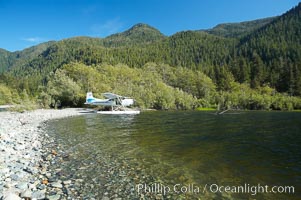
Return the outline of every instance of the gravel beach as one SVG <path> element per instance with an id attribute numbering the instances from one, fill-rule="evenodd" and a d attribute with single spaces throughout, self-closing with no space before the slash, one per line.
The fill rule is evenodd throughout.
<path id="1" fill-rule="evenodd" d="M 71 109 L 55 110 L 41 109 L 22 113 L 12 112 L 0 112 L 0 193 L 0 199 L 7 200 L 30 199 L 60 199 L 59 195 L 56 194 L 50 195 L 46 193 L 46 188 L 49 187 L 47 176 L 47 164 L 45 164 L 49 158 L 45 157 L 48 153 L 50 157 L 56 155 L 56 152 L 44 152 L 48 150 L 42 148 L 43 141 L 47 140 L 48 136 L 44 129 L 46 121 L 54 119 L 80 115 L 86 113 L 81 109 L 69 108 Z M 63 183 L 53 183 L 49 186 L 56 188 L 61 188 Z"/>

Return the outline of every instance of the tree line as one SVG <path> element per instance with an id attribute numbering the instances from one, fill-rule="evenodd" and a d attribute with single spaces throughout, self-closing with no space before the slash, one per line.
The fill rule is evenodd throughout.
<path id="1" fill-rule="evenodd" d="M 104 39 L 83 37 L 72 38 L 40 45 L 20 52 L 16 52 L 12 55 L 2 50 L 0 52 L 0 64 L 7 66 L 1 69 L 0 80 L 2 95 L 2 101 L 17 101 L 18 98 L 16 94 L 27 93 L 29 99 L 40 99 L 41 94 L 52 103 L 43 103 L 44 106 L 57 106 L 60 94 L 48 89 L 57 86 L 59 91 L 59 84 L 72 85 L 81 95 L 77 96 L 76 101 L 60 100 L 60 104 L 73 106 L 83 104 L 83 93 L 90 89 L 100 93 L 106 91 L 113 91 L 126 95 L 137 97 L 137 103 L 142 107 L 148 107 L 162 109 L 189 109 L 210 106 L 216 107 L 220 105 L 236 107 L 244 109 L 298 109 L 301 92 L 301 28 L 301 3 L 297 6 L 280 17 L 273 18 L 270 22 L 247 34 L 237 37 L 222 37 L 200 31 L 185 31 L 177 33 L 169 37 L 165 37 L 159 32 L 145 25 L 141 24 L 121 34 L 116 34 Z M 88 78 L 81 75 L 81 83 L 75 74 L 80 73 L 80 69 Z M 151 103 L 141 97 L 150 95 Z M 186 105 L 182 104 L 185 96 L 190 103 Z M 98 87 L 93 88 L 97 81 L 102 83 Z M 86 72 L 92 69 L 95 77 Z M 129 85 L 130 90 L 126 88 L 122 81 Z M 72 68 L 79 69 L 77 73 Z M 10 96 L 16 96 L 11 100 Z"/>
<path id="2" fill-rule="evenodd" d="M 172 67 L 167 64 L 148 63 L 140 68 L 133 68 L 124 64 L 112 65 L 107 64 L 89 65 L 78 62 L 67 64 L 53 72 L 46 77 L 44 85 L 39 85 L 36 92 L 32 94 L 28 84 L 31 80 L 17 80 L 13 77 L 2 75 L 0 86 L 0 104 L 15 103 L 19 103 L 24 100 L 28 101 L 35 102 L 41 107 L 49 108 L 66 107 L 80 107 L 84 105 L 86 92 L 92 91 L 96 97 L 101 97 L 101 93 L 108 91 L 126 96 L 134 97 L 136 101 L 135 106 L 142 108 L 151 108 L 163 110 L 183 110 L 201 108 L 225 108 L 259 110 L 286 110 L 301 109 L 301 98 L 290 96 L 286 94 L 279 93 L 274 89 L 268 86 L 257 87 L 256 89 L 250 88 L 248 84 L 235 82 L 234 77 L 228 77 L 226 88 L 219 88 L 212 79 L 200 71 L 179 67 Z M 13 81 L 16 85 L 11 85 L 9 81 Z"/>

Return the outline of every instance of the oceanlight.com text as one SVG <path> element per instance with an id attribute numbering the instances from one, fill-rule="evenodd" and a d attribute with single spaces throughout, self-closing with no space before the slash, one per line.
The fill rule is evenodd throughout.
<path id="1" fill-rule="evenodd" d="M 202 186 L 200 185 L 190 184 L 186 185 L 180 184 L 175 184 L 172 186 L 165 185 L 160 183 L 154 183 L 152 184 L 136 184 L 136 191 L 139 193 L 146 193 L 161 194 L 165 195 L 169 193 L 179 194 L 182 193 L 186 193 L 195 194 L 208 192 L 213 193 L 232 193 L 249 194 L 254 196 L 260 193 L 275 194 L 295 194 L 295 186 L 271 186 L 258 184 L 256 185 L 251 185 L 246 183 L 243 185 L 234 185 L 230 186 L 215 184 L 206 184 Z"/>
<path id="2" fill-rule="evenodd" d="M 264 193 L 279 194 L 283 193 L 290 194 L 294 194 L 295 190 L 294 186 L 271 186 L 258 184 L 256 185 L 244 184 L 244 185 L 236 186 L 224 186 L 216 184 L 205 185 L 206 190 L 210 191 L 212 193 L 233 193 L 250 194 L 254 196 L 255 195 L 259 193 Z"/>

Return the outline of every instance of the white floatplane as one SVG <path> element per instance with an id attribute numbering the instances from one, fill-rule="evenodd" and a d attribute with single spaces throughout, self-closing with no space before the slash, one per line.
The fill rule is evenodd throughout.
<path id="1" fill-rule="evenodd" d="M 141 112 L 138 110 L 132 110 L 127 108 L 125 108 L 134 104 L 134 99 L 127 97 L 126 97 L 111 93 L 103 93 L 103 96 L 107 98 L 108 99 L 100 99 L 94 98 L 92 92 L 88 92 L 86 96 L 86 100 L 85 104 L 92 105 L 100 106 L 111 107 L 111 110 L 107 111 L 97 111 L 97 113 L 102 114 L 138 114 Z"/>

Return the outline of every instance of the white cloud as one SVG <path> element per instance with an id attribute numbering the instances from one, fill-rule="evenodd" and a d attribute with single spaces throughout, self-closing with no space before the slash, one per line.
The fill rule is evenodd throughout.
<path id="1" fill-rule="evenodd" d="M 106 36 L 111 34 L 116 33 L 123 27 L 123 23 L 121 22 L 119 18 L 113 18 L 115 19 L 108 20 L 102 24 L 93 24 L 90 28 L 94 35 L 102 36 Z"/>
<path id="2" fill-rule="evenodd" d="M 22 39 L 24 41 L 30 42 L 33 43 L 37 43 L 45 41 L 45 39 L 38 37 L 31 37 Z"/>

